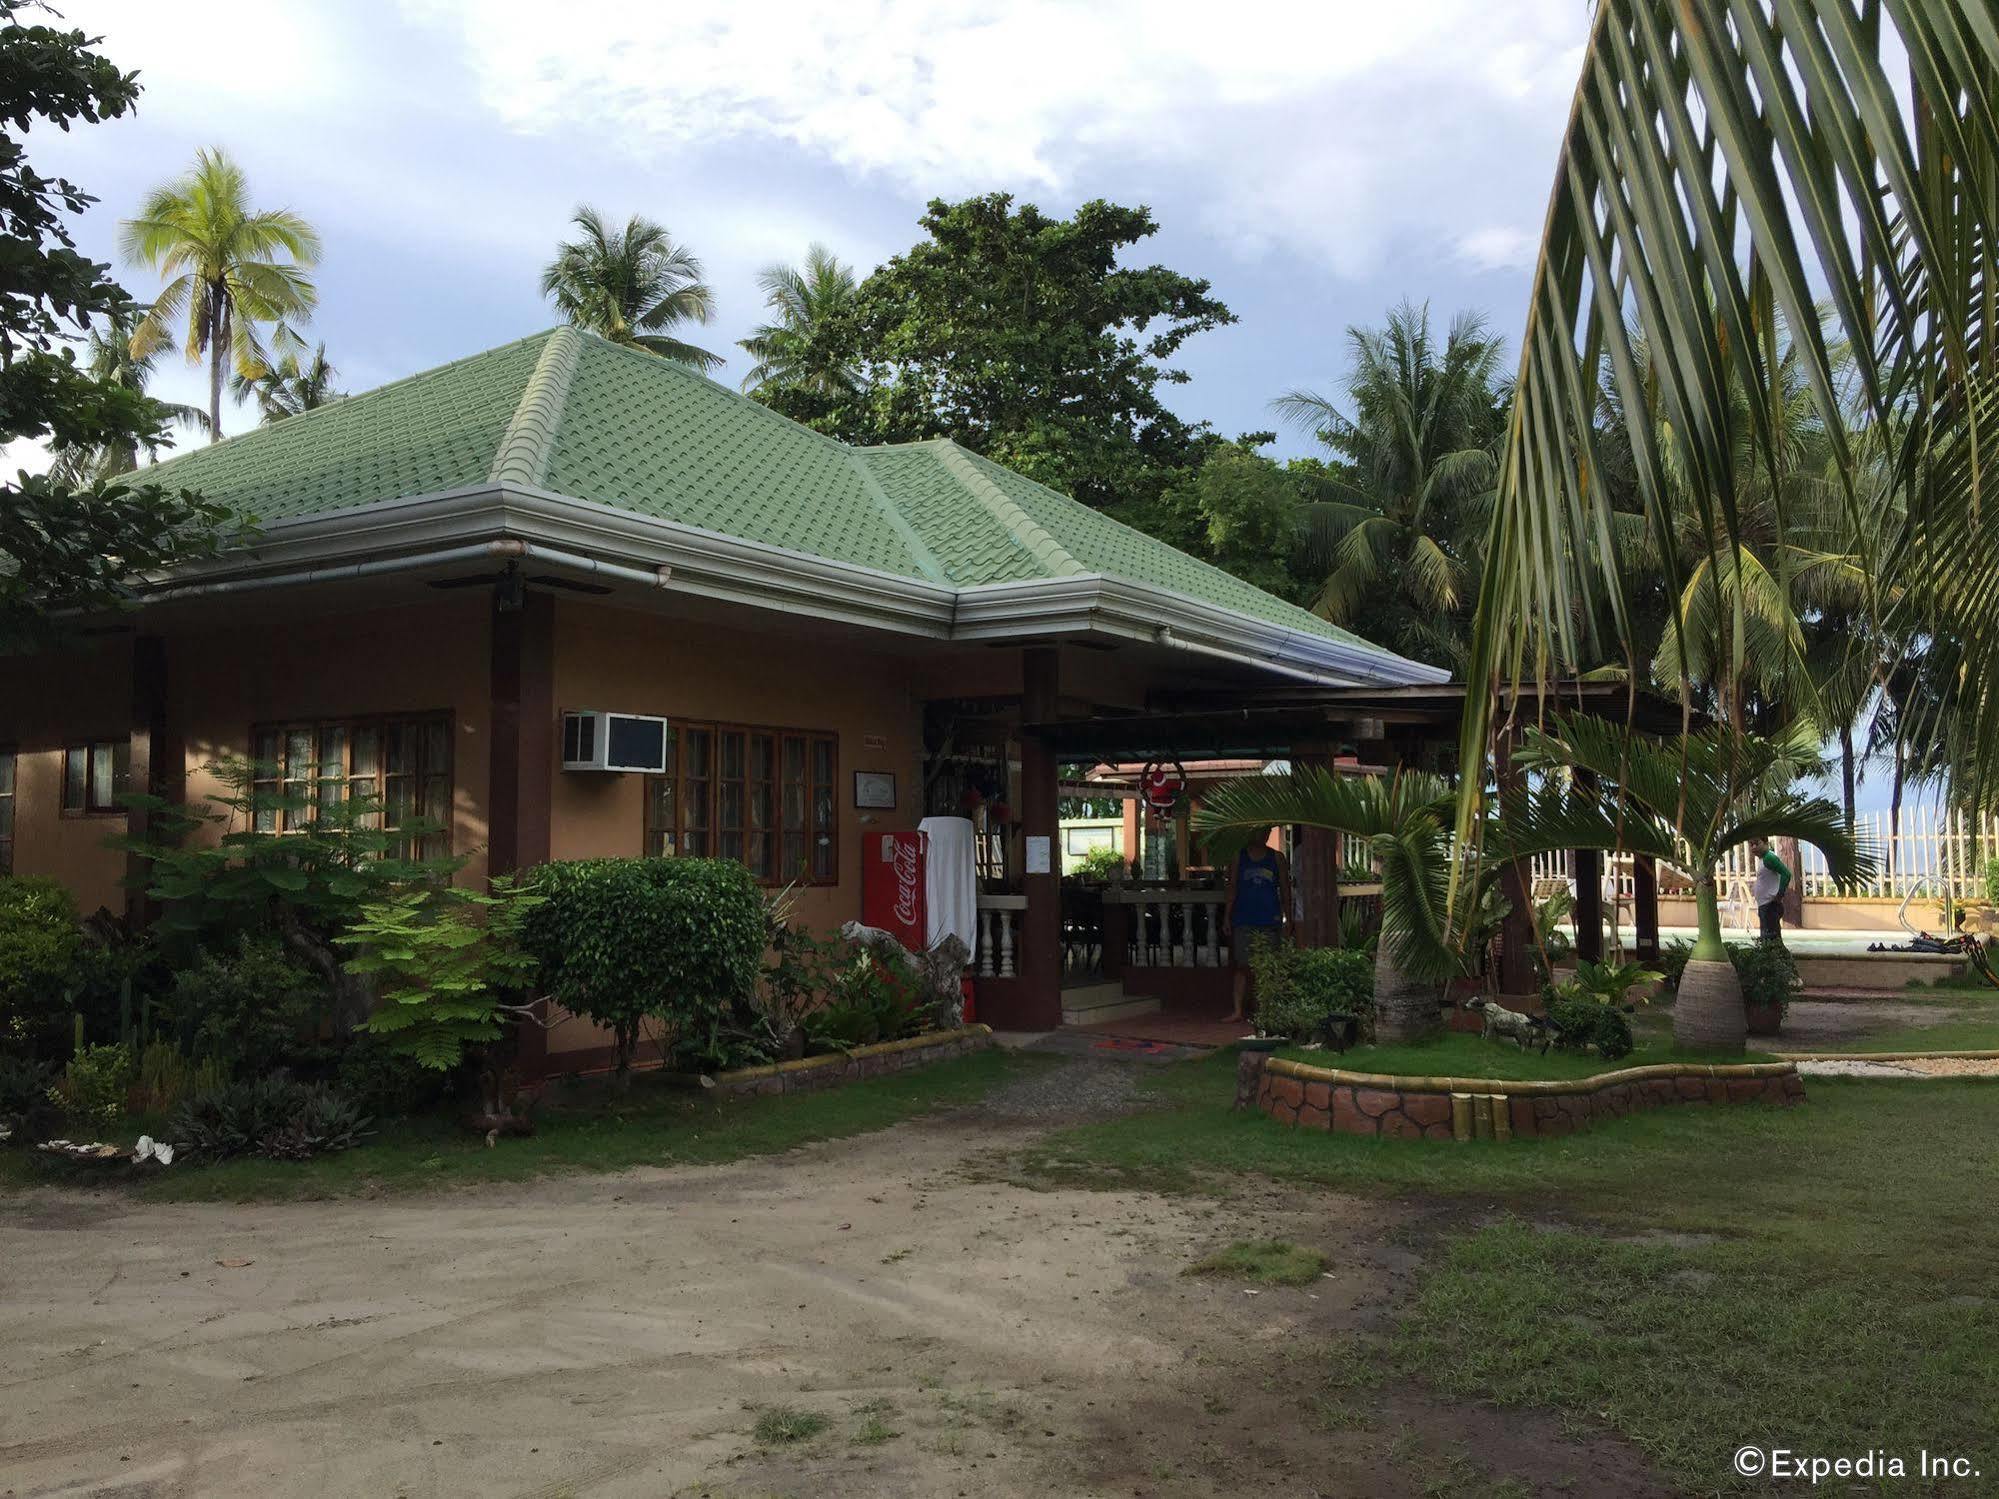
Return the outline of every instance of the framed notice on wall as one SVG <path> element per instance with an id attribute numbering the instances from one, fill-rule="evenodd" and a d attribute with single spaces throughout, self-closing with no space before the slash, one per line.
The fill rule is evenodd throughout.
<path id="1" fill-rule="evenodd" d="M 855 771 L 854 776 L 854 806 L 859 809 L 893 810 L 897 803 L 895 774 L 891 772 Z"/>

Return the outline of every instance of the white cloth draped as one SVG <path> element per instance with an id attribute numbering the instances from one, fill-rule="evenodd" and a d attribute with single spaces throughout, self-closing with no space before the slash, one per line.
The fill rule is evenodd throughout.
<path id="1" fill-rule="evenodd" d="M 976 946 L 976 880 L 975 829 L 971 820 L 960 817 L 924 817 L 918 829 L 927 836 L 925 864 L 929 946 L 933 948 L 948 935 L 957 935 L 971 952 Z"/>

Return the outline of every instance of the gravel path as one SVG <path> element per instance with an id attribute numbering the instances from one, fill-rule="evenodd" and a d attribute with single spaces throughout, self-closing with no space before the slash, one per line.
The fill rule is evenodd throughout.
<path id="1" fill-rule="evenodd" d="M 1079 1059 L 1040 1067 L 988 1095 L 977 1107 L 982 1116 L 1011 1123 L 1038 1123 L 1113 1116 L 1136 1108 L 1138 1069 L 1129 1061 Z"/>

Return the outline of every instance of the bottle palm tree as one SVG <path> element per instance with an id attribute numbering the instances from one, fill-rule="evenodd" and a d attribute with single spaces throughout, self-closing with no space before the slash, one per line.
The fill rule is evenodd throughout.
<path id="1" fill-rule="evenodd" d="M 1646 855 L 1685 874 L 1694 884 L 1698 934 L 1674 1004 L 1674 1043 L 1689 1049 L 1741 1052 L 1746 1033 L 1742 991 L 1721 933 L 1717 875 L 1726 852 L 1756 837 L 1797 839 L 1820 849 L 1834 884 L 1846 888 L 1872 876 L 1876 854 L 1857 839 L 1838 804 L 1822 797 L 1800 795 L 1791 788 L 1800 775 L 1819 769 L 1816 731 L 1807 724 L 1783 739 L 1740 734 L 1724 723 L 1693 734 L 1655 740 L 1602 720 L 1557 715 L 1546 728 L 1528 727 L 1513 762 L 1526 772 L 1583 771 L 1590 774 L 1508 802 L 1503 819 L 1487 838 L 1487 851 L 1518 859 L 1548 848 L 1592 848 Z"/>
<path id="2" fill-rule="evenodd" d="M 147 309 L 127 302 L 89 330 L 84 351 L 84 367 L 93 378 L 143 395 L 151 379 L 158 356 L 157 349 L 142 356 L 133 354 L 133 336 Z M 58 447 L 53 452 L 52 474 L 61 482 L 79 486 L 133 472 L 137 468 L 139 444 L 135 441 L 94 447 Z M 153 403 L 167 420 L 207 430 L 208 415 L 194 407 L 158 401 Z"/>
<path id="3" fill-rule="evenodd" d="M 831 399 L 851 395 L 860 388 L 861 378 L 842 319 L 853 309 L 860 286 L 853 270 L 820 243 L 809 246 L 803 267 L 773 264 L 758 272 L 758 284 L 765 294 L 765 305 L 777 315 L 738 344 L 757 361 L 741 383 L 745 392 L 767 385 L 788 387 Z"/>
<path id="4" fill-rule="evenodd" d="M 181 340 L 190 364 L 208 359 L 210 385 L 209 440 L 219 440 L 224 366 L 231 363 L 239 375 L 270 364 L 270 348 L 286 354 L 303 346 L 291 323 L 309 317 L 317 292 L 306 272 L 317 263 L 320 247 L 317 234 L 303 218 L 287 209 L 252 211 L 245 173 L 219 149 L 204 148 L 189 173 L 152 191 L 137 216 L 120 226 L 120 248 L 127 261 L 157 270 L 169 279 L 133 333 L 134 357 L 147 356 L 173 340 L 173 324 L 185 320 Z M 271 326 L 268 350 L 258 330 L 260 323 Z"/>
<path id="5" fill-rule="evenodd" d="M 1445 915 L 1450 866 L 1448 837 L 1454 794 L 1446 780 L 1424 772 L 1402 772 L 1390 777 L 1344 778 L 1321 766 L 1296 767 L 1287 776 L 1252 775 L 1226 782 L 1206 794 L 1191 823 L 1212 858 L 1225 862 L 1276 825 L 1303 825 L 1366 840 L 1383 885 L 1383 928 L 1375 953 L 1375 1032 L 1378 1040 L 1398 1042 L 1418 1039 L 1437 1030 L 1444 981 L 1463 970 L 1462 935 L 1454 936 Z"/>
<path id="6" fill-rule="evenodd" d="M 232 379 L 232 393 L 238 400 L 255 399 L 265 426 L 290 416 L 339 401 L 345 394 L 334 387 L 339 371 L 326 359 L 325 344 L 321 342 L 308 360 L 302 362 L 296 352 L 285 355 L 274 368 L 265 368 L 250 374 L 240 372 Z"/>
<path id="7" fill-rule="evenodd" d="M 1315 434 L 1338 458 L 1321 480 L 1327 497 L 1304 508 L 1309 556 L 1327 571 L 1313 608 L 1334 623 L 1350 625 L 1399 652 L 1444 665 L 1459 665 L 1463 652 L 1462 623 L 1476 566 L 1476 545 L 1496 476 L 1496 389 L 1502 346 L 1475 314 L 1459 314 L 1439 349 L 1431 330 L 1428 308 L 1403 303 L 1390 311 L 1384 328 L 1351 327 L 1347 333 L 1352 366 L 1346 382 L 1347 409 L 1310 390 L 1291 391 L 1272 404 L 1286 420 Z"/>
<path id="8" fill-rule="evenodd" d="M 616 342 L 645 349 L 704 371 L 722 365 L 723 357 L 674 337 L 667 331 L 684 323 L 708 324 L 714 317 L 714 292 L 702 279 L 702 263 L 684 246 L 676 243 L 663 226 L 635 214 L 615 233 L 595 209 L 582 205 L 572 215 L 579 237 L 562 243 L 541 276 L 541 289 L 569 322 Z"/>

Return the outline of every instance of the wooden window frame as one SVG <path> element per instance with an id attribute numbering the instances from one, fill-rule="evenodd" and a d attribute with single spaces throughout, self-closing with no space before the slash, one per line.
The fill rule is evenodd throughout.
<path id="1" fill-rule="evenodd" d="M 4 762 L 5 772 L 4 779 L 0 779 L 0 804 L 4 804 L 7 815 L 0 823 L 0 876 L 11 876 L 14 870 L 13 856 L 18 813 L 18 786 L 19 764 L 18 750 L 13 745 L 0 745 L 0 762 Z"/>
<path id="2" fill-rule="evenodd" d="M 720 721 L 670 719 L 668 774 L 645 777 L 643 849 L 651 857 L 728 857 L 743 862 L 762 886 L 839 884 L 839 736 L 831 730 Z M 689 775 L 688 736 L 706 736 L 705 775 Z M 795 745 L 801 775 L 791 776 L 787 754 Z M 731 760 L 726 747 L 732 737 L 740 742 L 740 758 Z M 794 822 L 787 793 L 797 790 L 799 814 Z M 787 875 L 788 859 L 795 849 L 799 869 Z M 768 762 L 760 761 L 759 740 L 767 742 Z M 689 813 L 698 806 L 700 820 L 690 823 Z M 699 786 L 698 798 L 688 793 L 691 786 Z"/>
<path id="3" fill-rule="evenodd" d="M 130 742 L 128 738 L 95 738 L 65 744 L 62 751 L 59 809 L 62 816 L 75 818 L 86 817 L 124 816 L 127 810 L 117 801 L 129 776 Z M 111 756 L 111 783 L 108 800 L 99 800 L 93 767 L 100 750 Z M 80 800 L 71 801 L 70 762 L 76 756 L 82 756 Z"/>
<path id="4" fill-rule="evenodd" d="M 378 802 L 386 819 L 396 804 L 390 797 L 392 779 L 407 782 L 410 792 L 409 807 L 420 817 L 425 782 L 441 779 L 442 827 L 415 848 L 406 838 L 394 852 L 400 857 L 430 858 L 450 855 L 455 827 L 455 717 L 451 709 L 289 719 L 253 724 L 249 733 L 250 760 L 258 769 L 252 784 L 253 794 L 290 787 L 304 787 L 305 817 L 285 805 L 263 809 L 255 814 L 256 830 L 284 834 L 314 822 L 317 809 L 330 803 L 322 788 L 335 787 L 334 801 L 346 801 L 365 782 L 374 782 L 367 793 Z M 415 732 L 419 748 L 425 730 L 440 730 L 442 768 L 417 763 L 405 771 L 388 770 L 387 735 L 393 725 Z M 295 735 L 312 736 L 310 769 L 296 774 L 289 752 Z M 355 770 L 356 742 L 368 733 L 374 734 L 373 770 Z M 339 769 L 328 776 L 327 735 L 339 735 Z M 268 740 L 275 744 L 277 756 L 270 759 L 258 753 Z M 384 824 L 390 832 L 400 825 L 399 821 Z"/>

